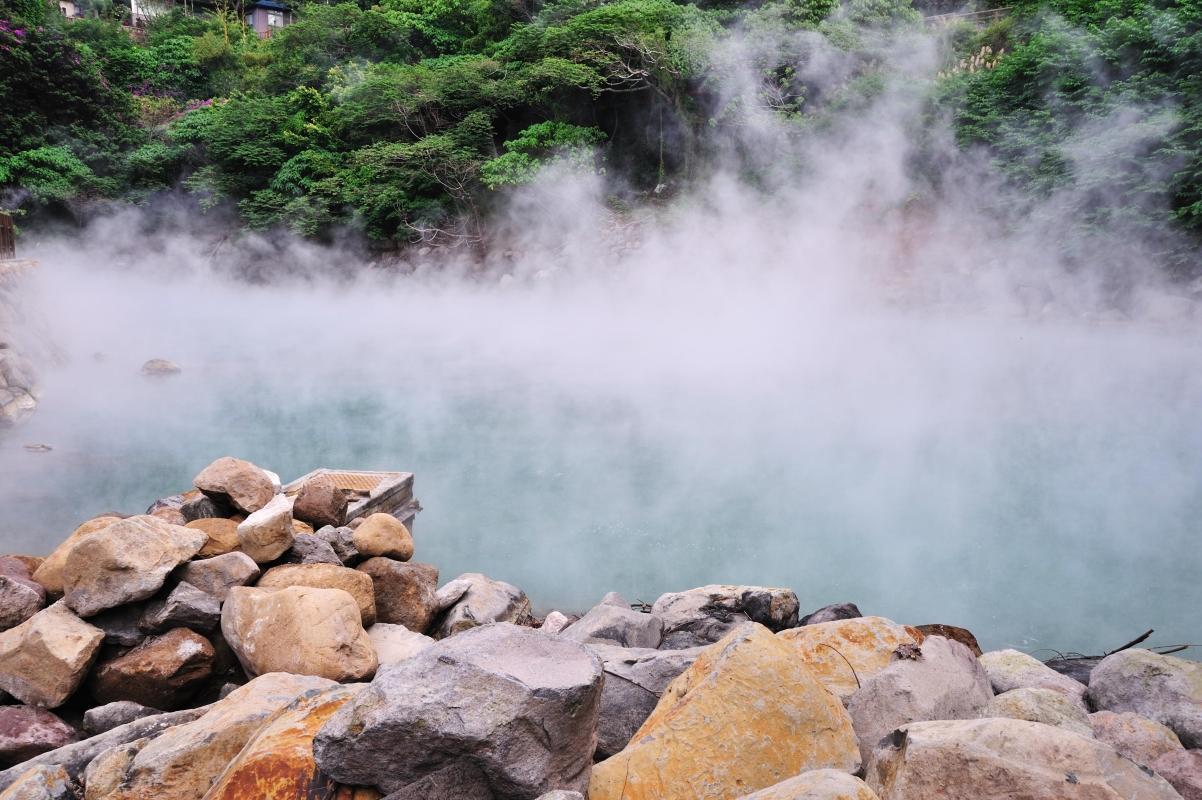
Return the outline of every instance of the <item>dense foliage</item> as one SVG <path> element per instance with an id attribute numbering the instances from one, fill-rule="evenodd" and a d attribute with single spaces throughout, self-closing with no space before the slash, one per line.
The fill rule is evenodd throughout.
<path id="1" fill-rule="evenodd" d="M 389 0 L 296 4 L 297 22 L 262 40 L 223 5 L 201 15 L 167 14 L 153 20 L 143 41 L 121 28 L 123 8 L 95 0 L 96 19 L 62 21 L 38 0 L 0 0 L 0 189 L 0 204 L 44 213 L 77 214 L 99 199 L 142 202 L 155 193 L 185 187 L 203 206 L 234 205 L 248 228 L 285 227 L 316 238 L 350 225 L 385 245 L 439 235 L 473 236 L 497 199 L 548 165 L 620 177 L 639 192 L 700 175 L 748 112 L 745 99 L 722 89 L 738 58 L 754 67 L 760 104 L 803 138 L 832 110 L 847 110 L 879 88 L 881 66 L 864 33 L 917 26 L 921 15 L 905 0 L 693 0 Z M 1076 186 L 1081 225 L 1133 224 L 1202 233 L 1202 8 L 1196 0 L 1026 0 L 985 31 L 965 25 L 947 35 L 949 66 L 935 88 L 934 102 L 953 116 L 961 147 L 984 148 L 1014 184 L 1035 198 Z M 838 74 L 819 81 L 797 69 L 798 51 L 819 40 L 849 56 Z M 756 47 L 734 57 L 727 46 L 736 33 Z M 919 6 L 939 12 L 948 4 L 932 0 Z M 977 52 L 991 54 L 980 68 L 970 62 Z"/>

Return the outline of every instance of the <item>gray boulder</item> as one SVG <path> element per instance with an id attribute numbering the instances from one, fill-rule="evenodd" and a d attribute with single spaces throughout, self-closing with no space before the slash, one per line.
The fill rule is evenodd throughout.
<path id="1" fill-rule="evenodd" d="M 550 792 L 539 797 L 538 800 L 585 800 L 584 795 L 578 792 L 561 790 Z"/>
<path id="2" fill-rule="evenodd" d="M 583 643 L 594 642 L 608 642 L 625 647 L 642 648 L 657 648 L 662 638 L 663 621 L 653 614 L 645 614 L 634 610 L 618 595 L 608 595 L 603 600 L 580 619 L 563 630 L 561 635 L 569 639 Z"/>
<path id="3" fill-rule="evenodd" d="M 1086 686 L 1075 680 L 1052 669 L 1028 654 L 1013 649 L 985 652 L 979 657 L 979 661 L 986 671 L 995 692 L 999 694 L 1021 688 L 1047 688 L 1061 693 L 1086 710 L 1084 697 Z"/>
<path id="4" fill-rule="evenodd" d="M 829 605 L 819 609 L 801 618 L 798 626 L 810 625 L 846 619 L 861 618 L 863 614 L 854 603 L 847 602 Z"/>
<path id="5" fill-rule="evenodd" d="M 161 714 L 161 710 L 148 707 L 132 701 L 122 700 L 95 707 L 84 712 L 82 724 L 85 732 L 93 736 L 104 733 L 115 728 L 145 717 Z"/>
<path id="6" fill-rule="evenodd" d="M 668 684 L 691 665 L 705 648 L 701 647 L 682 650 L 665 650 L 629 648 L 607 644 L 591 643 L 586 646 L 602 660 L 605 675 L 597 731 L 597 759 L 607 758 L 621 751 L 655 708 Z"/>
<path id="7" fill-rule="evenodd" d="M 45 588 L 33 580 L 27 565 L 19 559 L 11 557 L 0 557 L 0 631 L 6 630 L 24 622 L 44 607 L 47 598 Z"/>
<path id="8" fill-rule="evenodd" d="M 298 534 L 294 536 L 292 547 L 284 555 L 283 560 L 288 563 L 298 563 L 302 564 L 315 563 L 326 563 L 338 565 L 342 565 L 342 561 L 328 542 L 315 534 Z"/>
<path id="9" fill-rule="evenodd" d="M 528 800 L 553 789 L 586 790 L 595 746 L 602 677 L 601 662 L 582 645 L 508 624 L 482 626 L 440 642 L 408 660 L 380 669 L 368 688 L 334 714 L 314 738 L 313 748 L 318 767 L 339 783 L 375 786 L 398 797 L 421 797 L 425 800 L 457 800 L 483 791 L 496 800 Z"/>
<path id="10" fill-rule="evenodd" d="M 362 557 L 354 542 L 353 529 L 345 526 L 341 527 L 325 526 L 317 530 L 314 535 L 328 543 L 336 555 L 344 564 L 352 565 L 358 562 Z"/>
<path id="11" fill-rule="evenodd" d="M 206 496 L 202 495 L 193 499 L 184 501 L 179 507 L 179 511 L 188 523 L 199 519 L 224 518 L 232 517 L 237 511 L 233 506 L 218 502 Z"/>
<path id="12" fill-rule="evenodd" d="M 434 623 L 432 635 L 440 639 L 490 622 L 505 622 L 520 623 L 531 619 L 531 606 L 526 594 L 517 587 L 505 582 L 491 579 L 481 573 L 469 573 L 460 576 L 438 590 L 435 596 L 436 605 L 443 610 L 439 618 Z"/>
<path id="13" fill-rule="evenodd" d="M 710 585 L 681 592 L 663 594 L 653 605 L 652 613 L 662 619 L 664 627 L 661 649 L 681 649 L 714 643 L 739 624 L 750 620 L 761 624 L 775 632 L 796 626 L 798 621 L 798 601 L 794 592 L 788 589 L 750 586 Z"/>
<path id="14" fill-rule="evenodd" d="M 261 569 L 249 556 L 240 552 L 231 552 L 210 558 L 191 562 L 180 569 L 177 573 L 181 580 L 209 594 L 223 602 L 231 588 L 237 586 L 249 585 L 260 576 Z"/>
<path id="15" fill-rule="evenodd" d="M 556 634 L 561 632 L 574 622 L 576 618 L 570 617 L 559 611 L 553 610 L 547 614 L 542 623 L 540 629 L 543 633 L 550 634 Z"/>
<path id="16" fill-rule="evenodd" d="M 148 604 L 139 622 L 139 627 L 149 633 L 161 633 L 177 627 L 186 627 L 196 631 L 210 631 L 220 622 L 221 604 L 218 599 L 186 582 L 180 582 L 165 598 L 152 601 Z"/>
<path id="17" fill-rule="evenodd" d="M 970 650 L 962 644 L 939 637 L 927 637 L 917 652 L 898 653 L 885 669 L 866 679 L 861 687 L 850 697 L 847 706 L 860 747 L 863 764 L 868 765 L 870 757 L 880 741 L 894 730 L 910 722 L 969 719 L 977 717 L 993 698 L 988 676 Z"/>
<path id="18" fill-rule="evenodd" d="M 106 610 L 88 619 L 88 623 L 104 631 L 104 645 L 131 648 L 142 643 L 148 636 L 141 626 L 146 607 L 144 603 L 133 603 Z"/>
<path id="19" fill-rule="evenodd" d="M 1202 748 L 1202 663 L 1158 654 L 1142 649 L 1128 649 L 1106 657 L 1092 672 L 1088 695 L 1096 710 L 1130 711 L 1161 723 L 1175 732 L 1185 748 Z"/>

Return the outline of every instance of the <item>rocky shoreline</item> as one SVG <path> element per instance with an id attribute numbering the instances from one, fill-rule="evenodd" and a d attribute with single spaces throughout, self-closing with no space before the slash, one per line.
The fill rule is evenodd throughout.
<path id="1" fill-rule="evenodd" d="M 46 558 L 13 555 L 0 560 L 0 800 L 232 800 L 236 798 L 327 800 L 831 800 L 1202 798 L 1202 663 L 1133 647 L 1068 676 L 1014 649 L 982 653 L 970 632 L 950 626 L 908 626 L 841 602 L 803 616 L 796 592 L 785 588 L 714 585 L 663 594 L 651 607 L 633 606 L 614 593 L 580 616 L 554 611 L 539 619 L 522 589 L 476 572 L 441 583 L 438 567 L 413 561 L 420 541 L 402 521 L 384 512 L 348 519 L 348 495 L 322 474 L 286 494 L 275 475 L 243 460 L 222 458 L 200 471 L 190 492 L 157 501 L 142 515 L 107 514 L 86 521 Z"/>

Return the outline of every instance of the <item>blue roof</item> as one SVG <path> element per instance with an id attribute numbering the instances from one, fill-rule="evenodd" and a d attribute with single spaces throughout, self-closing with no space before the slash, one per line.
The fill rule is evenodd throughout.
<path id="1" fill-rule="evenodd" d="M 252 8 L 261 8 L 273 10 L 287 11 L 291 10 L 289 6 L 276 0 L 255 0 L 247 5 Z"/>

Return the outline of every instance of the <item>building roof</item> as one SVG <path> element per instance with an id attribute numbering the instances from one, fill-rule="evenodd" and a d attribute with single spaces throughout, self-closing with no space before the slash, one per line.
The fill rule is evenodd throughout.
<path id="1" fill-rule="evenodd" d="M 254 0 L 246 4 L 246 8 L 261 8 L 269 10 L 286 11 L 291 11 L 289 6 L 276 0 Z"/>

